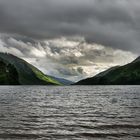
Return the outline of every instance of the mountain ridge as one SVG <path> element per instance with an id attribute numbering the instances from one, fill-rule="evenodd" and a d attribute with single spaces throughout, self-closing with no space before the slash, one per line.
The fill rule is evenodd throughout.
<path id="1" fill-rule="evenodd" d="M 74 82 L 63 78 L 56 77 L 49 75 L 49 76 L 58 81 L 64 85 L 70 85 L 74 84 Z"/>
<path id="2" fill-rule="evenodd" d="M 17 70 L 19 86 L 20 85 L 61 85 L 61 83 L 54 79 L 49 76 L 46 75 L 39 70 L 35 67 L 24 60 L 17 57 L 11 54 L 7 53 L 1 53 L 0 51 L 0 59 L 1 63 L 4 63 L 5 64 L 5 68 L 0 67 L 1 69 L 1 76 L 3 73 L 3 77 L 5 74 L 5 79 L 7 75 L 8 77 L 8 75 L 6 71 L 8 65 L 12 65 L 13 69 L 15 68 L 14 72 L 16 72 Z M 8 84 L 8 81 L 7 82 Z"/>
<path id="3" fill-rule="evenodd" d="M 127 64 L 123 66 L 119 66 L 113 67 L 92 77 L 85 79 L 78 81 L 80 82 L 75 83 L 75 85 L 140 85 L 140 56 L 138 57 L 133 61 L 132 62 Z"/>

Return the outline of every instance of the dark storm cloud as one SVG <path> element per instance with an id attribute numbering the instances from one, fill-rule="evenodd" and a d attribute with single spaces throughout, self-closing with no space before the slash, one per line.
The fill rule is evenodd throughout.
<path id="1" fill-rule="evenodd" d="M 117 65 L 123 65 L 130 62 L 136 58 L 138 56 L 131 52 L 107 47 L 93 43 L 88 43 L 82 38 L 78 41 L 74 39 L 70 38 L 70 39 L 65 38 L 53 39 L 49 39 L 42 41 L 35 41 L 31 39 L 24 37 L 19 36 L 11 37 L 10 35 L 0 34 L 0 52 L 5 52 L 13 54 L 27 61 L 37 67 L 45 73 L 49 75 L 53 75 L 53 76 L 66 78 L 75 81 L 77 81 L 84 78 L 92 76 L 104 70 Z M 83 43 L 79 43 L 79 41 L 81 42 Z"/>
<path id="2" fill-rule="evenodd" d="M 134 51 L 135 52 L 140 52 L 140 46 L 139 48 L 140 40 L 140 1 L 138 0 L 78 0 L 0 0 L 0 32 L 18 34 L 29 37 L 38 39 L 53 38 L 58 38 L 62 36 L 84 36 L 87 42 L 93 42 L 112 47 L 117 48 Z"/>

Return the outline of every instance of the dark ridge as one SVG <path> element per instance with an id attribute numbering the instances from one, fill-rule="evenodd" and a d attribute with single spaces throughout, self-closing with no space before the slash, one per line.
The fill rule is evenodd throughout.
<path id="1" fill-rule="evenodd" d="M 0 51 L 0 85 L 61 85 L 61 83 L 51 77 L 46 75 L 43 73 L 38 69 L 24 60 L 21 59 L 11 54 L 5 53 L 1 53 Z"/>
<path id="2" fill-rule="evenodd" d="M 131 62 L 133 63 L 140 62 L 140 56 L 138 57 L 133 61 Z"/>
<path id="3" fill-rule="evenodd" d="M 139 57 L 132 62 L 126 65 L 122 66 L 113 67 L 105 71 L 100 73 L 93 77 L 82 80 L 76 83 L 75 85 L 140 85 L 140 57 Z"/>

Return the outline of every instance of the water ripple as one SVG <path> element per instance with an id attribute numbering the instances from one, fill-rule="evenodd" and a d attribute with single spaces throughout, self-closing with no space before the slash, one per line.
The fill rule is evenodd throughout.
<path id="1" fill-rule="evenodd" d="M 66 140 L 87 140 L 91 139 L 102 140 L 139 140 L 140 138 L 140 86 L 73 86 L 57 87 L 53 86 L 49 87 L 45 86 L 1 86 L 0 89 L 0 139 L 9 140 L 36 140 L 57 140 L 55 139 Z"/>

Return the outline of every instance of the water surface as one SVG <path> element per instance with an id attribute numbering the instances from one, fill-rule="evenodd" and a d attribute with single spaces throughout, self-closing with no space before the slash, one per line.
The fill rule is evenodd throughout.
<path id="1" fill-rule="evenodd" d="M 65 87 L 47 86 L 1 86 L 0 89 L 0 139 L 9 140 L 58 140 L 56 139 L 65 140 L 129 140 L 140 140 L 140 86 L 74 86 L 63 86 Z"/>

